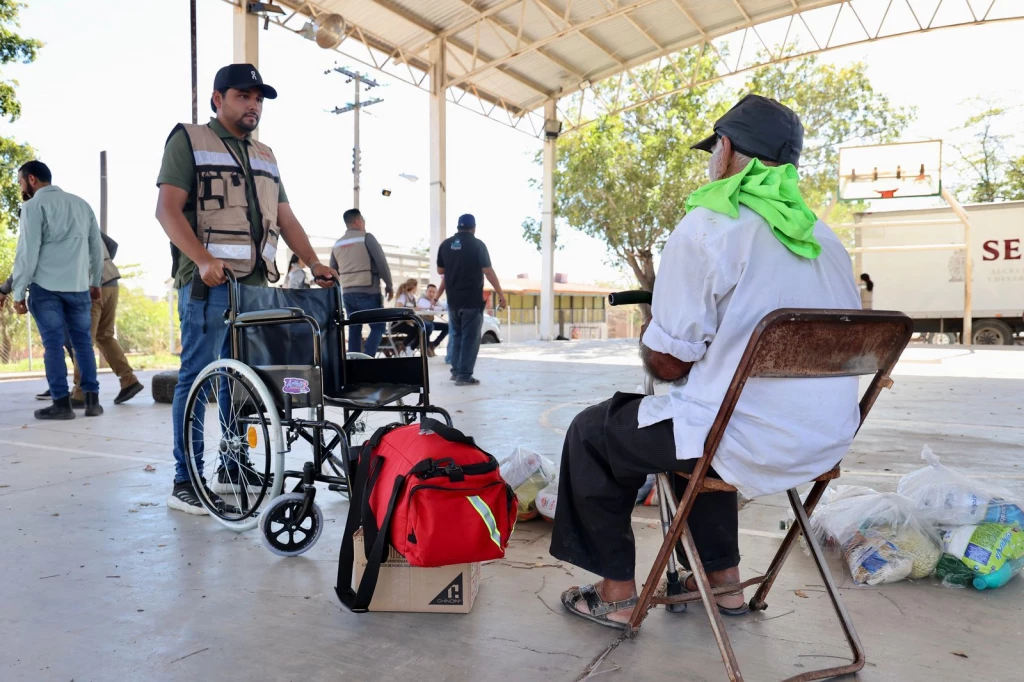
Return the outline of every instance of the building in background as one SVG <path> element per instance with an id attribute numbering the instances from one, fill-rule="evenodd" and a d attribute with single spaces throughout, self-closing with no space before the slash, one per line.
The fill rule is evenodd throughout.
<path id="1" fill-rule="evenodd" d="M 565 274 L 556 274 L 554 287 L 555 299 L 555 312 L 552 336 L 570 339 L 604 339 L 609 337 L 606 313 L 607 295 L 616 290 L 595 285 L 569 283 Z M 489 283 L 485 282 L 486 312 L 496 316 L 502 324 L 504 338 L 508 341 L 536 340 L 540 334 L 540 322 L 539 305 L 541 282 L 519 274 L 515 279 L 501 281 L 508 305 L 507 309 L 495 311 L 496 299 Z"/>

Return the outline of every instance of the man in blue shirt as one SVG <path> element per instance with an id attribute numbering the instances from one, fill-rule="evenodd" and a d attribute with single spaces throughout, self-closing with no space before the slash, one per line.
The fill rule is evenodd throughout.
<path id="1" fill-rule="evenodd" d="M 65 328 L 68 333 L 82 374 L 81 385 L 84 395 L 86 416 L 100 416 L 103 411 L 98 399 L 99 387 L 91 336 L 91 301 L 99 299 L 103 264 L 103 250 L 99 227 L 92 209 L 87 202 L 52 185 L 52 173 L 44 163 L 34 160 L 19 168 L 18 177 L 24 203 L 22 207 L 11 294 L 17 314 L 24 314 L 31 309 L 45 349 L 44 362 L 53 405 L 35 412 L 35 418 L 46 420 L 67 420 L 75 418 L 71 403 L 64 354 Z"/>

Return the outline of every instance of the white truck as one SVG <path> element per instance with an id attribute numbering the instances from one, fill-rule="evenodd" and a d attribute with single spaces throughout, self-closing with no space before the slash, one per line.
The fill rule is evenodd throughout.
<path id="1" fill-rule="evenodd" d="M 970 250 L 973 269 L 972 316 L 972 344 L 1013 345 L 1018 334 L 1024 334 L 1024 201 L 965 205 L 972 229 Z M 963 332 L 965 251 L 949 249 L 922 250 L 868 251 L 854 254 L 854 269 L 857 277 L 866 272 L 874 283 L 872 307 L 876 309 L 901 310 L 914 319 L 916 331 L 940 339 Z M 865 212 L 855 215 L 855 246 L 868 248 L 952 244 L 964 244 L 964 227 L 950 208 L 945 206 L 931 209 Z"/>

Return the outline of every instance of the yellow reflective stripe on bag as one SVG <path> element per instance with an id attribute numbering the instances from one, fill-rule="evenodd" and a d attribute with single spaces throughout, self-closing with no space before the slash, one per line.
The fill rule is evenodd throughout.
<path id="1" fill-rule="evenodd" d="M 501 549 L 501 537 L 496 525 L 496 522 L 491 511 L 485 502 L 478 496 L 470 496 L 466 498 L 481 517 L 488 529 L 491 540 Z"/>

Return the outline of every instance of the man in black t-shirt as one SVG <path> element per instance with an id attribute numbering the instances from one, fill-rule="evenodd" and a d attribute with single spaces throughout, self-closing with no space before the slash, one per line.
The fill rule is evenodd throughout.
<path id="1" fill-rule="evenodd" d="M 486 245 L 475 237 L 476 222 L 473 215 L 465 214 L 459 218 L 457 234 L 443 242 L 439 249 L 437 261 L 438 273 L 443 275 L 437 298 L 447 291 L 452 351 L 451 376 L 458 386 L 476 385 L 480 383 L 473 375 L 480 343 L 484 307 L 483 284 L 485 275 L 498 297 L 499 306 L 504 307 L 506 303 L 501 286 L 491 265 Z"/>

